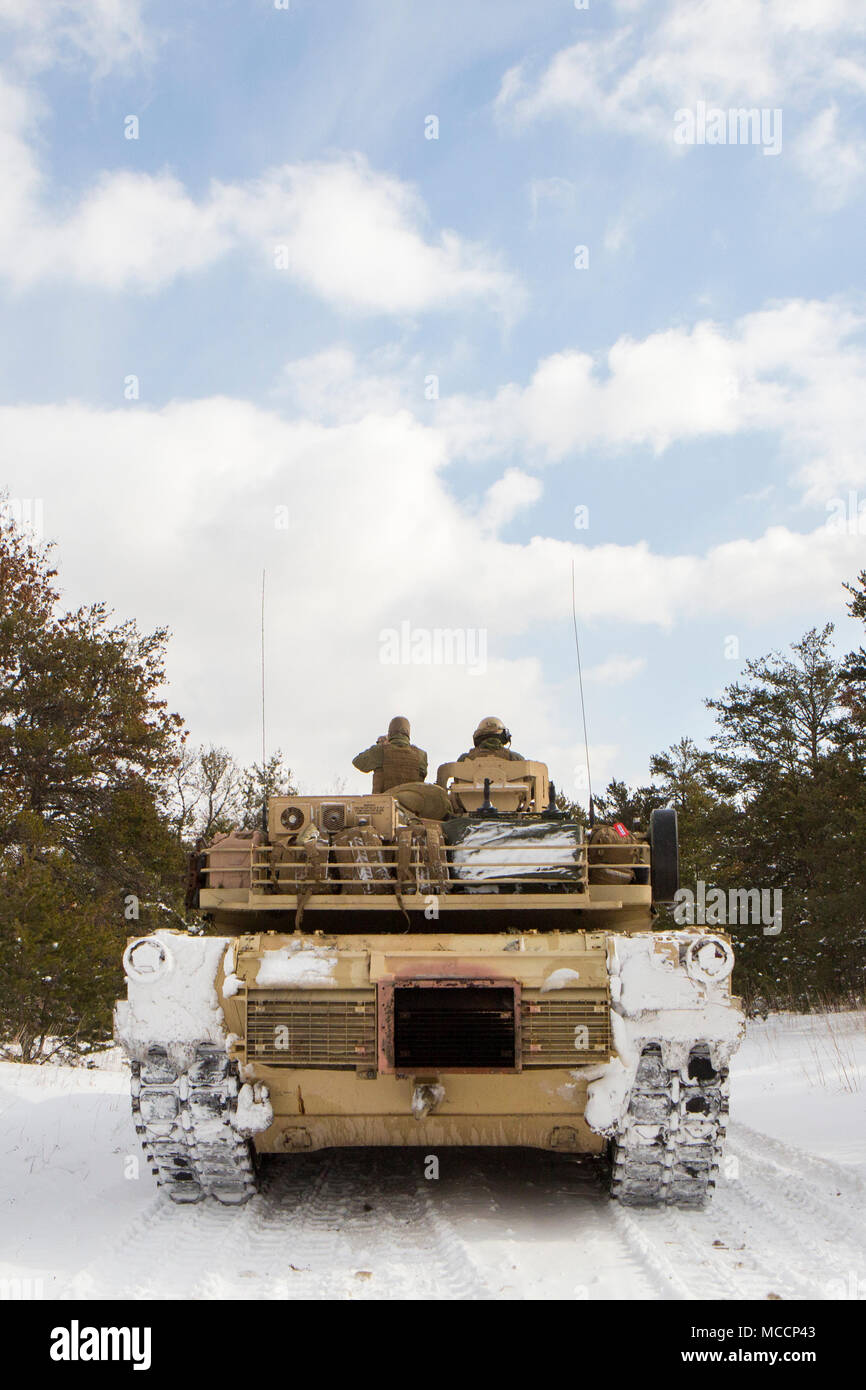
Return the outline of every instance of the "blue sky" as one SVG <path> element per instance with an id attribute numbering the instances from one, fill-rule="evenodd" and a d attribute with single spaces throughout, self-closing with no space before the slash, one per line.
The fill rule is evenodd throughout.
<path id="1" fill-rule="evenodd" d="M 686 732 L 703 738 L 711 727 L 702 701 L 737 676 L 743 661 L 833 618 L 843 651 L 855 638 L 840 585 L 866 563 L 866 521 L 849 508 L 866 498 L 863 254 L 866 13 L 854 0 L 709 0 L 670 3 L 396 3 L 146 3 L 94 0 L 39 6 L 0 0 L 0 126 L 5 184 L 0 223 L 2 476 L 14 500 L 39 499 L 70 603 L 106 598 L 120 615 L 172 627 L 171 696 L 198 741 L 227 743 L 244 759 L 258 751 L 258 588 L 267 570 L 269 728 L 310 790 L 349 775 L 349 758 L 401 710 L 436 763 L 460 752 L 480 715 L 501 714 L 521 751 L 548 759 L 561 785 L 572 792 L 581 743 L 570 619 L 570 564 L 575 563 L 595 781 L 645 778 L 649 756 Z M 759 143 L 677 145 L 674 114 L 699 107 L 777 112 L 782 148 L 768 155 Z M 382 663 L 382 633 L 405 622 L 422 634 L 444 629 L 485 633 L 485 667 Z M 850 510 L 845 532 L 827 525 L 837 498 Z M 588 527 L 575 530 L 575 507 L 588 508 Z M 575 268 L 575 247 L 588 247 L 588 267 Z"/>

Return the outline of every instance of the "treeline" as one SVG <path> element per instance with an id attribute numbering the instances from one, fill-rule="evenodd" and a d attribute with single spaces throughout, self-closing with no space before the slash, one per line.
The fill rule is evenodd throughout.
<path id="1" fill-rule="evenodd" d="M 164 701 L 167 630 L 141 633 L 134 622 L 115 624 L 101 603 L 66 612 L 61 606 L 48 548 L 29 541 L 0 510 L 0 1051 L 32 1060 L 97 1045 L 111 1037 L 111 1005 L 122 989 L 121 954 L 127 934 L 184 923 L 185 855 L 196 842 L 232 828 L 258 826 L 265 797 L 293 790 L 290 772 L 279 751 L 265 765 L 239 766 L 226 748 L 191 748 L 182 719 Z M 842 998 L 863 991 L 866 938 L 866 650 L 839 661 L 831 652 L 832 625 L 810 632 L 785 655 L 775 654 L 747 663 L 742 679 L 709 703 L 717 730 L 706 749 L 686 738 L 651 760 L 649 784 L 632 789 L 614 780 L 595 804 L 600 816 L 645 829 L 653 806 L 675 805 L 680 817 L 683 883 L 733 888 L 780 888 L 783 892 L 783 932 L 767 938 L 758 926 L 733 929 L 739 940 L 739 988 L 777 1004 Z M 850 613 L 866 623 L 866 570 L 848 590 Z"/>
<path id="2" fill-rule="evenodd" d="M 233 827 L 259 824 L 264 796 L 290 790 L 291 776 L 278 752 L 264 766 L 239 767 L 225 748 L 190 748 L 182 719 L 162 699 L 167 630 L 143 634 L 133 621 L 115 625 L 103 604 L 66 612 L 61 608 L 48 549 L 29 541 L 0 510 L 0 1048 L 27 1060 L 75 1050 L 111 1037 L 111 1007 L 122 988 L 121 955 L 128 932 L 182 925 L 186 854 L 196 841 Z"/>
<path id="3" fill-rule="evenodd" d="M 778 652 L 747 662 L 741 679 L 727 687 L 719 698 L 705 701 L 715 718 L 715 731 L 703 749 L 686 737 L 650 760 L 648 784 L 634 788 L 613 780 L 594 804 L 602 818 L 619 820 L 632 828 L 647 829 L 652 808 L 673 804 L 679 813 L 682 884 L 694 890 L 698 880 L 727 894 L 733 889 L 781 889 L 782 927 L 780 935 L 765 934 L 760 923 L 729 925 L 738 949 L 737 988 L 749 998 L 763 998 L 772 1006 L 808 1007 L 818 1000 L 861 999 L 866 979 L 866 650 L 862 647 L 840 660 L 831 651 L 833 623 L 809 631 L 784 654 Z M 866 623 L 866 570 L 847 586 L 849 613 Z"/>

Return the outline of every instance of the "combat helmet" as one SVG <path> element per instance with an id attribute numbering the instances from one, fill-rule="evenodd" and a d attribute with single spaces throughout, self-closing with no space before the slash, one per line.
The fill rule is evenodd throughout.
<path id="1" fill-rule="evenodd" d="M 476 728 L 473 735 L 473 741 L 476 746 L 484 739 L 497 736 L 503 745 L 509 743 L 511 736 L 504 724 L 498 717 L 491 716 L 482 719 Z"/>

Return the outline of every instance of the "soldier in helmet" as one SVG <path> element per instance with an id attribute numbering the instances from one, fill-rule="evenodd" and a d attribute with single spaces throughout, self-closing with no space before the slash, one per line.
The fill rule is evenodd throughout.
<path id="1" fill-rule="evenodd" d="M 447 797 L 439 786 L 425 784 L 428 762 L 426 752 L 411 743 L 409 721 L 400 715 L 390 721 L 387 736 L 381 736 L 375 744 L 364 750 L 353 759 L 353 766 L 363 772 L 373 772 L 372 790 L 374 794 L 389 792 L 408 810 L 416 815 L 430 819 L 443 819 L 449 808 Z"/>
<path id="2" fill-rule="evenodd" d="M 377 794 L 402 784 L 426 780 L 428 763 L 426 752 L 410 743 L 410 722 L 402 716 L 395 716 L 390 722 L 387 736 L 380 737 L 375 744 L 364 750 L 353 759 L 353 766 L 363 772 L 373 772 L 373 793 Z"/>
<path id="3" fill-rule="evenodd" d="M 459 757 L 458 761 L 494 756 L 509 760 L 523 760 L 522 756 L 508 748 L 512 736 L 501 720 L 496 717 L 488 717 L 481 720 L 473 735 L 473 748 Z"/>

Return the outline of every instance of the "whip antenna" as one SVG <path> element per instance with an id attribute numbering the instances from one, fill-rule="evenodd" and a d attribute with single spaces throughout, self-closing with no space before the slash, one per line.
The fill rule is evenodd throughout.
<path id="1" fill-rule="evenodd" d="M 266 783 L 266 735 L 265 712 L 265 572 L 263 568 L 262 575 L 261 598 L 261 718 L 262 740 L 262 793 L 263 797 L 262 818 L 262 828 L 266 836 L 268 828 L 268 803 Z"/>
<path id="2" fill-rule="evenodd" d="M 589 799 L 589 820 L 590 828 L 594 825 L 595 818 L 592 791 L 584 694 L 582 680 L 582 672 L 576 612 L 575 581 L 575 566 L 572 558 L 571 567 L 571 586 L 573 627 L 576 652 L 585 752 Z"/>

